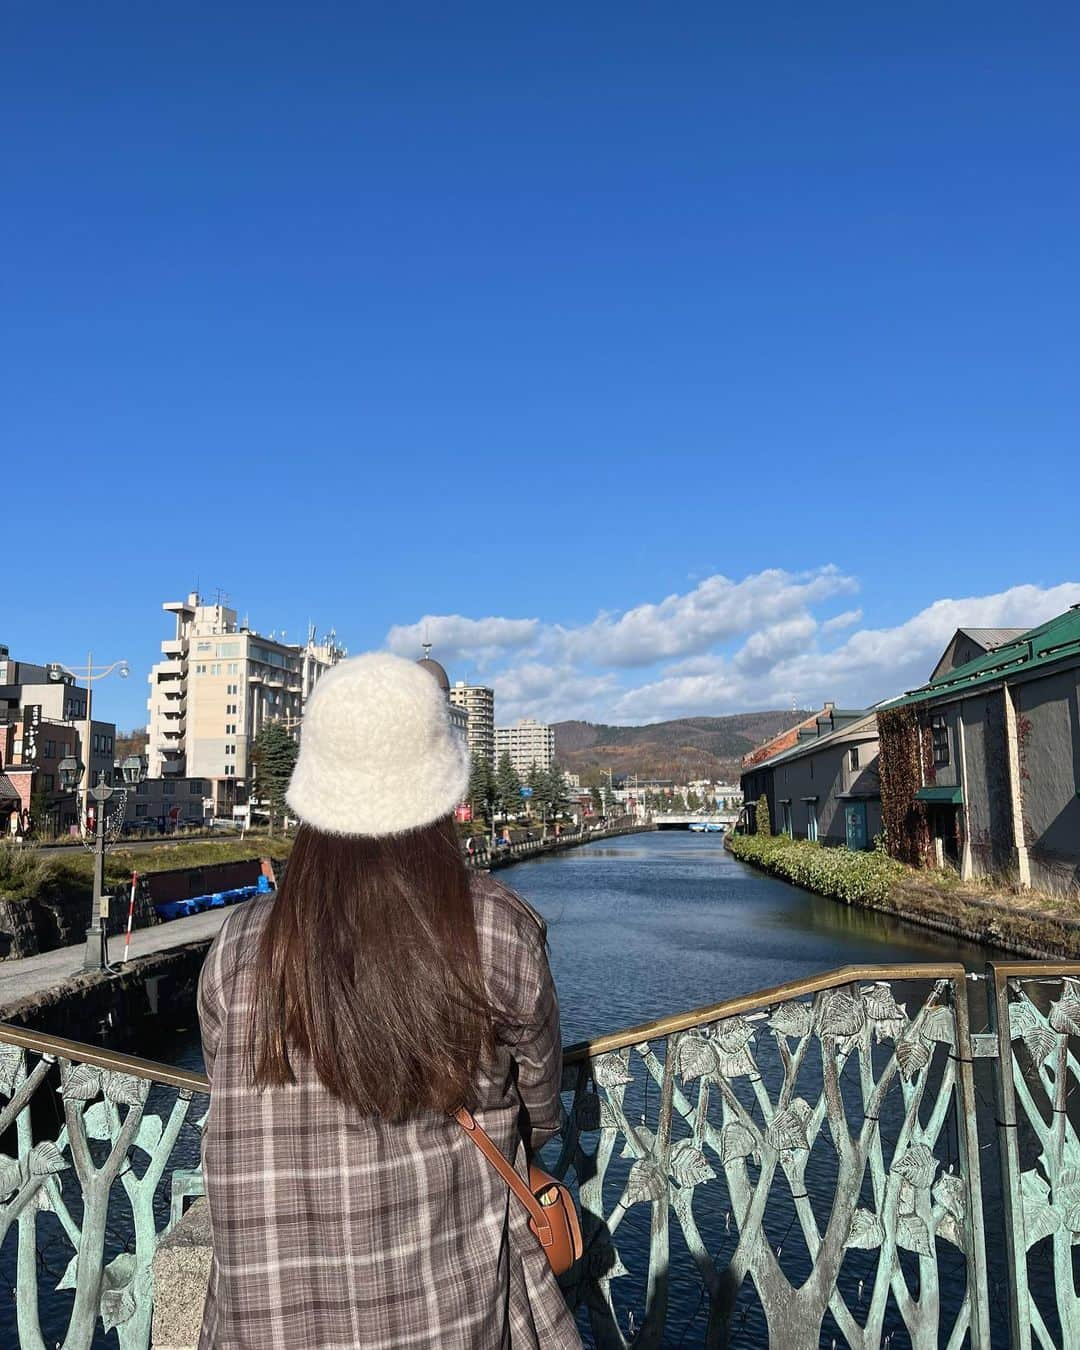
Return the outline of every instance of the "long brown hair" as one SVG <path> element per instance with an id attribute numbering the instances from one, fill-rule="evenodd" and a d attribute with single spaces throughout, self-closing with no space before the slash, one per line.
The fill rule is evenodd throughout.
<path id="1" fill-rule="evenodd" d="M 280 887 L 260 937 L 253 974 L 254 1002 L 249 1051 L 253 1083 L 262 1087 L 296 1082 L 291 1055 L 305 1055 L 328 1091 L 360 1112 L 400 1121 L 425 1110 L 447 1112 L 472 1103 L 474 1073 L 492 1038 L 492 1014 L 483 979 L 468 876 L 452 816 L 420 829 L 382 838 L 332 836 L 301 825 Z"/>

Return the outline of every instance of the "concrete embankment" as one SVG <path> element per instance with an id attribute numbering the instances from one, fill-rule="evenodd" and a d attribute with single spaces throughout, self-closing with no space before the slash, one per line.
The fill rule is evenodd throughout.
<path id="1" fill-rule="evenodd" d="M 196 987 L 210 938 L 175 946 L 131 962 L 117 973 L 91 972 L 68 977 L 61 984 L 9 1001 L 0 981 L 0 1020 L 45 1033 L 120 1049 L 139 1050 L 151 1042 L 154 1025 L 178 1025 L 191 1019 Z"/>
<path id="2" fill-rule="evenodd" d="M 951 884 L 938 888 L 930 877 L 913 871 L 910 878 L 900 882 L 884 898 L 860 897 L 845 899 L 803 880 L 797 884 L 847 906 L 873 911 L 963 941 L 1035 960 L 1080 960 L 1080 920 L 1034 905 L 1030 897 L 1019 895 L 1015 899 L 974 896 Z M 737 858 L 742 862 L 792 885 L 790 878 L 750 857 Z M 729 839 L 724 846 L 732 851 Z"/>
<path id="3" fill-rule="evenodd" d="M 131 947 L 132 960 L 113 971 L 82 973 L 83 946 L 79 943 L 22 959 L 0 962 L 0 1019 L 43 1032 L 121 1049 L 141 1050 L 153 1042 L 155 1027 L 188 1024 L 193 1014 L 198 975 L 210 943 L 230 911 L 215 909 L 134 932 Z M 485 853 L 471 858 L 473 867 L 496 869 L 573 848 L 638 832 L 652 827 L 631 825 L 600 831 L 515 843 L 488 858 Z M 123 950 L 114 942 L 113 961 L 118 963 Z"/>

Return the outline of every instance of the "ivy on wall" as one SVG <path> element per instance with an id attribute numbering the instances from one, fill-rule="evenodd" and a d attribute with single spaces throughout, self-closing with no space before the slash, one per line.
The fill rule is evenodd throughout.
<path id="1" fill-rule="evenodd" d="M 916 793 L 923 783 L 918 716 L 914 706 L 878 710 L 879 761 L 882 818 L 886 849 L 894 857 L 913 866 L 925 866 L 931 858 L 931 838 L 926 806 L 916 799 Z"/>

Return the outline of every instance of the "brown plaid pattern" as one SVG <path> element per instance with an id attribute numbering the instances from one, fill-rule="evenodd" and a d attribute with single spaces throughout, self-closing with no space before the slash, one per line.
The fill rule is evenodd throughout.
<path id="1" fill-rule="evenodd" d="M 251 902 L 231 915 L 211 947 L 199 983 L 199 1014 L 212 1099 L 203 1142 L 203 1163 L 214 1234 L 214 1256 L 199 1350 L 405 1350 L 409 1347 L 473 1350 L 581 1347 L 572 1318 L 520 1206 L 455 1121 L 432 1114 L 399 1125 L 360 1116 L 330 1096 L 306 1064 L 296 1063 L 297 1084 L 256 1093 L 246 1080 L 245 1051 L 251 1004 L 250 959 L 271 900 Z M 477 1118 L 524 1175 L 517 1114 L 524 1104 L 537 1146 L 558 1129 L 561 1052 L 558 1005 L 546 955 L 544 925 L 524 901 L 486 874 L 472 878 L 476 922 L 489 993 L 500 1017 L 495 1060 L 481 1073 Z"/>

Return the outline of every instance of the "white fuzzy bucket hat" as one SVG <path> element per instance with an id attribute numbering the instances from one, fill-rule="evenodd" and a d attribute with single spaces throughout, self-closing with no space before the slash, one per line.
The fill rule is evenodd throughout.
<path id="1" fill-rule="evenodd" d="M 465 796 L 471 768 L 466 740 L 451 726 L 446 695 L 432 675 L 418 664 L 390 654 L 377 652 L 346 659 L 324 674 L 309 697 L 303 720 L 299 754 L 285 798 L 300 820 L 321 831 L 338 835 L 379 837 L 428 825 L 451 812 Z"/>

